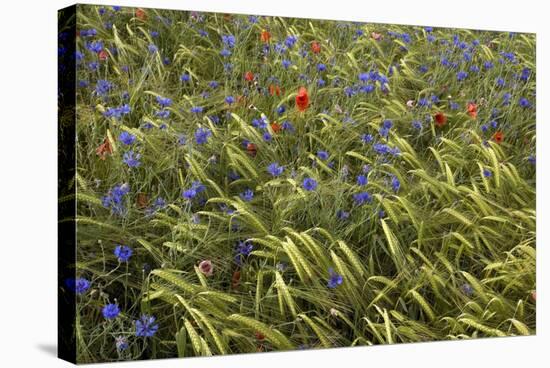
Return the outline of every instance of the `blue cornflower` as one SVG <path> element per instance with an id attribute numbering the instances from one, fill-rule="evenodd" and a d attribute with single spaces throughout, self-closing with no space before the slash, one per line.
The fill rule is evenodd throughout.
<path id="1" fill-rule="evenodd" d="M 152 54 L 158 52 L 158 47 L 154 44 L 149 44 L 148 47 L 148 51 Z"/>
<path id="2" fill-rule="evenodd" d="M 126 337 L 122 336 L 118 336 L 115 340 L 115 344 L 116 348 L 118 351 L 122 351 L 126 350 L 129 346 L 128 342 Z"/>
<path id="3" fill-rule="evenodd" d="M 338 274 L 331 268 L 330 267 L 328 271 L 329 273 L 329 277 L 327 285 L 330 288 L 335 288 L 343 283 L 343 276 Z"/>
<path id="4" fill-rule="evenodd" d="M 172 100 L 169 98 L 165 98 L 161 96 L 156 96 L 156 99 L 157 103 L 163 107 L 167 107 L 172 105 Z"/>
<path id="5" fill-rule="evenodd" d="M 304 189 L 308 191 L 312 191 L 316 189 L 318 185 L 317 181 L 314 179 L 309 177 L 304 179 L 302 185 Z"/>
<path id="6" fill-rule="evenodd" d="M 196 113 L 194 114 L 202 113 L 204 109 L 203 107 L 199 106 L 193 106 L 190 110 L 191 113 Z"/>
<path id="7" fill-rule="evenodd" d="M 207 142 L 209 137 L 213 134 L 212 133 L 208 128 L 199 127 L 195 132 L 195 140 L 197 144 L 203 144 Z"/>
<path id="8" fill-rule="evenodd" d="M 235 257 L 235 261 L 238 265 L 242 265 L 242 262 L 243 258 L 249 256 L 253 249 L 253 244 L 248 241 L 239 241 L 237 244 L 235 249 L 236 253 Z"/>
<path id="9" fill-rule="evenodd" d="M 510 93 L 507 92 L 503 94 L 503 105 L 508 105 L 510 104 L 510 100 L 512 96 Z"/>
<path id="10" fill-rule="evenodd" d="M 75 278 L 70 278 L 65 281 L 65 283 L 68 289 L 75 293 L 79 295 L 84 294 L 90 287 L 91 286 L 90 281 L 84 278 L 80 278 L 74 279 Z"/>
<path id="11" fill-rule="evenodd" d="M 103 50 L 104 46 L 102 41 L 92 41 L 94 42 L 90 42 L 86 43 L 86 48 L 91 51 L 97 53 L 101 52 Z"/>
<path id="12" fill-rule="evenodd" d="M 359 186 L 363 186 L 368 184 L 368 180 L 367 176 L 361 174 L 357 176 L 357 183 Z"/>
<path id="13" fill-rule="evenodd" d="M 385 154 L 390 153 L 390 147 L 384 144 L 380 143 L 377 143 L 373 145 L 373 147 L 376 153 L 381 154 Z"/>
<path id="14" fill-rule="evenodd" d="M 81 30 L 80 32 L 80 36 L 83 37 L 92 37 L 96 35 L 97 35 L 97 30 L 93 28 L 91 29 L 85 30 Z"/>
<path id="15" fill-rule="evenodd" d="M 347 97 L 351 97 L 357 93 L 357 91 L 352 87 L 348 86 L 344 88 L 344 92 Z"/>
<path id="16" fill-rule="evenodd" d="M 120 313 L 120 310 L 117 304 L 108 304 L 103 307 L 102 312 L 104 318 L 109 319 L 113 319 L 117 317 Z"/>
<path id="17" fill-rule="evenodd" d="M 481 127 L 481 131 L 484 133 L 488 131 L 489 127 L 485 124 L 484 123 Z"/>
<path id="18" fill-rule="evenodd" d="M 170 115 L 170 110 L 164 109 L 162 109 L 155 112 L 155 114 L 156 116 L 161 118 L 164 119 L 168 118 Z"/>
<path id="19" fill-rule="evenodd" d="M 114 250 L 114 254 L 117 258 L 119 262 L 127 262 L 133 254 L 133 250 L 128 246 L 124 245 L 117 245 Z"/>
<path id="20" fill-rule="evenodd" d="M 192 184 L 190 189 L 185 190 L 182 192 L 182 196 L 186 199 L 190 200 L 192 199 L 198 194 L 206 190 L 206 187 L 199 181 L 194 181 Z"/>
<path id="21" fill-rule="evenodd" d="M 283 59 L 281 62 L 283 67 L 286 69 L 287 69 L 292 65 L 291 61 L 287 60 L 288 59 Z"/>
<path id="22" fill-rule="evenodd" d="M 250 189 L 248 189 L 243 192 L 239 194 L 240 198 L 247 202 L 249 202 L 253 199 L 254 195 L 254 192 Z"/>
<path id="23" fill-rule="evenodd" d="M 389 133 L 389 129 L 387 129 L 383 127 L 379 129 L 379 133 L 381 137 L 387 138 Z"/>
<path id="24" fill-rule="evenodd" d="M 283 173 L 284 169 L 284 167 L 279 165 L 277 162 L 275 162 L 268 165 L 267 170 L 271 175 L 275 177 L 279 176 Z"/>
<path id="25" fill-rule="evenodd" d="M 470 71 L 474 73 L 479 73 L 480 69 L 477 65 L 474 65 L 470 67 Z"/>
<path id="26" fill-rule="evenodd" d="M 374 139 L 372 135 L 370 134 L 363 134 L 361 138 L 362 142 L 366 144 L 371 143 L 373 140 Z"/>
<path id="27" fill-rule="evenodd" d="M 492 172 L 488 169 L 483 169 L 483 176 L 487 178 L 491 177 L 492 176 Z"/>
<path id="28" fill-rule="evenodd" d="M 370 203 L 372 200 L 372 196 L 367 192 L 361 192 L 353 195 L 353 199 L 354 199 L 356 205 L 362 205 L 365 203 Z"/>
<path id="29" fill-rule="evenodd" d="M 523 67 L 521 74 L 520 79 L 524 81 L 527 81 L 529 78 L 531 72 L 529 68 L 525 67 L 524 69 Z"/>
<path id="30" fill-rule="evenodd" d="M 326 71 L 326 65 L 322 63 L 319 63 L 317 66 L 317 70 L 320 72 Z"/>
<path id="31" fill-rule="evenodd" d="M 320 150 L 318 151 L 317 152 L 317 157 L 322 160 L 324 161 L 328 159 L 329 157 L 329 153 L 326 151 Z"/>
<path id="32" fill-rule="evenodd" d="M 155 323 L 156 319 L 154 316 L 143 314 L 140 319 L 135 321 L 136 331 L 136 336 L 141 337 L 151 337 L 157 332 L 158 328 L 158 324 Z"/>
<path id="33" fill-rule="evenodd" d="M 209 87 L 213 89 L 216 89 L 219 85 L 220 84 L 216 81 L 210 81 L 208 84 Z"/>
<path id="34" fill-rule="evenodd" d="M 464 71 L 459 71 L 457 74 L 457 79 L 458 81 L 462 81 L 468 77 L 468 73 Z"/>
<path id="35" fill-rule="evenodd" d="M 267 142 L 270 142 L 272 139 L 272 135 L 268 132 L 267 131 L 263 133 L 263 140 Z"/>
<path id="36" fill-rule="evenodd" d="M 180 76 L 180 81 L 185 83 L 190 81 L 191 79 L 191 78 L 190 74 L 186 73 L 185 73 Z"/>
<path id="37" fill-rule="evenodd" d="M 129 151 L 124 153 L 123 158 L 123 162 L 129 166 L 131 168 L 140 166 L 141 162 L 139 161 L 142 154 L 136 153 L 132 150 Z"/>
<path id="38" fill-rule="evenodd" d="M 107 195 L 102 198 L 102 202 L 103 206 L 107 208 L 111 208 L 112 212 L 120 215 L 124 213 L 124 207 L 122 202 L 123 200 L 123 196 L 129 192 L 129 185 L 127 184 L 115 185 L 107 194 Z"/>
<path id="39" fill-rule="evenodd" d="M 123 144 L 127 145 L 130 145 L 134 143 L 136 139 L 137 138 L 133 135 L 125 131 L 124 131 L 119 134 L 119 139 Z"/>
<path id="40" fill-rule="evenodd" d="M 235 98 L 232 96 L 228 96 L 225 98 L 225 102 L 229 105 L 233 104 L 235 102 Z"/>
<path id="41" fill-rule="evenodd" d="M 294 45 L 297 41 L 297 37 L 292 35 L 289 35 L 285 40 L 285 45 L 289 48 L 293 47 Z"/>
<path id="42" fill-rule="evenodd" d="M 186 199 L 190 200 L 194 198 L 197 194 L 197 192 L 195 188 L 192 188 L 185 190 L 182 192 L 182 196 Z"/>
<path id="43" fill-rule="evenodd" d="M 358 77 L 361 82 L 366 82 L 370 80 L 370 77 L 368 73 L 360 73 Z"/>
<path id="44" fill-rule="evenodd" d="M 109 81 L 105 80 L 98 80 L 96 84 L 95 92 L 99 95 L 101 96 L 105 96 L 112 88 L 113 87 L 111 83 Z"/>
<path id="45" fill-rule="evenodd" d="M 220 55 L 223 57 L 227 57 L 231 55 L 231 51 L 229 49 L 225 48 L 220 51 Z"/>
<path id="46" fill-rule="evenodd" d="M 235 46 L 235 37 L 232 35 L 222 35 L 222 41 L 227 47 L 232 48 Z"/>
<path id="47" fill-rule="evenodd" d="M 322 87 L 326 85 L 326 81 L 324 79 L 320 78 L 319 78 L 317 82 L 318 86 Z"/>
<path id="48" fill-rule="evenodd" d="M 283 105 L 282 105 L 278 107 L 277 110 L 278 115 L 281 115 L 286 111 L 286 107 Z"/>
<path id="49" fill-rule="evenodd" d="M 494 129 L 496 129 L 498 126 L 498 122 L 495 120 L 494 120 L 490 122 L 491 127 Z"/>
<path id="50" fill-rule="evenodd" d="M 391 129 L 393 126 L 393 121 L 392 121 L 388 119 L 387 119 L 382 122 L 382 127 L 383 125 L 384 129 Z"/>
<path id="51" fill-rule="evenodd" d="M 524 108 L 527 108 L 531 106 L 531 104 L 529 100 L 527 98 L 523 97 L 519 99 L 519 105 Z"/>
<path id="52" fill-rule="evenodd" d="M 460 107 L 459 103 L 452 101 L 451 100 L 450 105 L 451 110 L 458 110 Z"/>
<path id="53" fill-rule="evenodd" d="M 435 41 L 436 39 L 436 37 L 434 35 L 430 34 L 427 37 L 427 41 L 431 43 Z"/>
<path id="54" fill-rule="evenodd" d="M 349 218 L 350 217 L 350 213 L 349 211 L 341 210 L 341 209 L 337 211 L 336 215 L 339 220 L 345 220 Z"/>
<path id="55" fill-rule="evenodd" d="M 294 131 L 294 128 L 291 122 L 287 120 L 286 120 L 282 122 L 281 126 L 283 130 L 291 132 Z"/>
<path id="56" fill-rule="evenodd" d="M 488 70 L 493 68 L 494 66 L 494 64 L 490 61 L 486 61 L 483 65 L 485 69 L 487 69 Z"/>
<path id="57" fill-rule="evenodd" d="M 422 122 L 418 120 L 413 120 L 415 121 L 411 121 L 413 122 L 411 123 L 413 128 L 418 130 L 422 129 Z"/>
<path id="58" fill-rule="evenodd" d="M 391 185 L 394 192 L 398 192 L 400 188 L 401 184 L 399 180 L 396 176 L 393 176 L 391 180 Z"/>
<path id="59" fill-rule="evenodd" d="M 224 70 L 226 73 L 230 73 L 233 69 L 233 64 L 231 63 L 225 63 L 223 64 Z"/>
<path id="60" fill-rule="evenodd" d="M 536 165 L 536 156 L 532 155 L 529 155 L 527 159 L 530 164 L 535 165 Z"/>
<path id="61" fill-rule="evenodd" d="M 372 84 L 367 84 L 359 87 L 359 91 L 367 94 L 373 92 L 375 90 L 375 86 Z"/>
<path id="62" fill-rule="evenodd" d="M 496 79 L 496 83 L 498 87 L 504 87 L 505 85 L 505 80 L 503 78 L 499 77 Z"/>

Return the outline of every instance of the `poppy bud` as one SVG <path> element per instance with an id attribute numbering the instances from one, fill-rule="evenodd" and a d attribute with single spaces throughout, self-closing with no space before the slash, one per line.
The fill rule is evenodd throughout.
<path id="1" fill-rule="evenodd" d="M 503 139 L 504 139 L 504 135 L 502 131 L 496 131 L 493 136 L 493 140 L 498 144 L 502 143 Z"/>

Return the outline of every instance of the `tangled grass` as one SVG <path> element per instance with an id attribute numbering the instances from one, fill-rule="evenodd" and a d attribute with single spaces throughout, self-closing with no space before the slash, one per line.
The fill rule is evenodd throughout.
<path id="1" fill-rule="evenodd" d="M 77 22 L 77 173 L 73 184 L 77 193 L 77 275 L 65 292 L 77 292 L 76 340 L 79 363 L 430 341 L 534 334 L 535 330 L 535 35 L 391 25 L 78 5 Z M 105 311 L 110 303 L 119 308 Z"/>

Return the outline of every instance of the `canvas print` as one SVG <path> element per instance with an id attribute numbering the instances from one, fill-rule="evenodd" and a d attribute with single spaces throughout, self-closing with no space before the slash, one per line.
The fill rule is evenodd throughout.
<path id="1" fill-rule="evenodd" d="M 79 4 L 59 11 L 59 356 L 77 363 L 89 363 L 345 347 L 527 335 L 536 334 L 536 77 L 535 34 L 341 21 Z"/>

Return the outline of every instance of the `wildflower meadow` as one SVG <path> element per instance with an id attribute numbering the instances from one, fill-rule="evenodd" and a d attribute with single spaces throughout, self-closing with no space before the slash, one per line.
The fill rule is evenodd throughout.
<path id="1" fill-rule="evenodd" d="M 182 357 L 467 339 L 536 334 L 536 243 L 536 155 L 535 34 L 366 23 L 88 5 L 77 5 L 75 31 L 60 24 L 58 55 L 62 74 L 71 64 L 75 68 L 75 171 L 67 185 L 75 194 L 60 195 L 60 204 L 75 201 L 76 260 L 73 277 L 63 278 L 59 294 L 75 297 L 75 318 L 71 323 L 77 363 Z"/>

